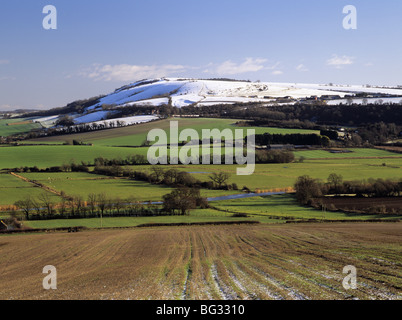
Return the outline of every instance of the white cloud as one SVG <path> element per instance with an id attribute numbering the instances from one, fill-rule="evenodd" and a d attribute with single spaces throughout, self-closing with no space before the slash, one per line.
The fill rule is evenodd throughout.
<path id="1" fill-rule="evenodd" d="M 90 68 L 79 73 L 81 76 L 96 80 L 111 81 L 132 81 L 147 78 L 154 78 L 165 77 L 170 76 L 179 72 L 184 72 L 186 69 L 186 67 L 181 65 L 173 65 L 169 64 L 163 65 L 153 65 L 149 66 L 143 65 L 130 65 L 126 64 L 114 65 L 102 65 L 96 64 Z"/>
<path id="2" fill-rule="evenodd" d="M 268 60 L 259 58 L 246 58 L 243 63 L 236 63 L 230 60 L 226 61 L 219 65 L 213 68 L 213 70 L 209 69 L 205 72 L 220 74 L 221 75 L 233 75 L 259 71 L 265 68 L 264 64 Z"/>
<path id="3" fill-rule="evenodd" d="M 96 81 L 121 81 L 128 82 L 146 78 L 156 78 L 174 76 L 184 72 L 188 72 L 191 70 L 198 70 L 201 68 L 188 66 L 167 64 L 165 65 L 131 65 L 127 64 L 113 65 L 106 65 L 94 64 L 89 68 L 85 69 L 78 73 L 79 76 L 95 80 Z M 272 70 L 274 75 L 282 74 L 282 71 L 276 70 L 280 63 L 278 62 L 270 66 L 265 65 L 268 60 L 260 58 L 246 58 L 243 62 L 238 63 L 228 60 L 220 64 L 209 63 L 208 65 L 204 67 L 204 73 L 209 73 L 219 75 L 237 75 L 250 72 L 256 72 L 262 70 Z M 66 75 L 66 78 L 70 78 L 75 75 Z"/>
<path id="4" fill-rule="evenodd" d="M 0 59 L 0 65 L 7 64 L 11 63 L 10 62 L 9 60 L 4 59 Z"/>
<path id="5" fill-rule="evenodd" d="M 0 81 L 11 80 L 16 80 L 16 78 L 14 77 L 4 76 L 0 76 Z"/>
<path id="6" fill-rule="evenodd" d="M 328 60 L 327 61 L 327 65 L 332 66 L 333 66 L 339 69 L 347 65 L 352 65 L 354 62 L 355 57 L 344 56 L 346 55 L 342 56 L 341 57 L 335 54 Z"/>
<path id="7" fill-rule="evenodd" d="M 310 70 L 303 64 L 299 64 L 296 68 L 297 71 L 302 72 L 307 72 Z"/>
<path id="8" fill-rule="evenodd" d="M 276 70 L 272 72 L 272 75 L 282 75 L 283 73 L 283 72 L 279 70 Z"/>

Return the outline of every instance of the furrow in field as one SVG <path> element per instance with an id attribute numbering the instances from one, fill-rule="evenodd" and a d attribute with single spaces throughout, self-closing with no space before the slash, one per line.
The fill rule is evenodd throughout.
<path id="1" fill-rule="evenodd" d="M 335 288 L 340 285 L 336 283 L 329 284 L 325 278 L 317 277 L 318 276 L 311 271 L 318 267 L 314 264 L 309 266 L 299 266 L 292 260 L 290 260 L 288 255 L 282 258 L 281 256 L 283 253 L 270 246 L 266 246 L 258 241 L 250 240 L 246 241 L 246 243 L 250 243 L 252 241 L 254 247 L 261 245 L 258 249 L 264 258 L 262 260 L 287 274 L 286 279 L 287 282 L 294 287 L 298 287 L 301 293 L 305 295 L 306 297 L 311 295 L 311 298 L 318 299 L 330 299 L 338 297 L 339 299 L 339 293 Z M 267 254 L 264 249 L 266 249 L 269 248 L 271 252 L 275 250 L 280 253 L 274 254 Z M 292 241 L 287 242 L 290 247 L 282 250 L 286 252 L 291 248 Z"/>
<path id="2" fill-rule="evenodd" d="M 257 296 L 265 300 L 284 300 L 284 295 L 281 295 L 281 291 L 276 284 L 271 283 L 266 281 L 268 280 L 258 272 L 252 267 L 246 265 L 247 262 L 236 261 L 236 267 L 237 267 L 242 279 L 246 279 L 254 285 L 254 288 L 256 288 Z"/>
<path id="3" fill-rule="evenodd" d="M 306 256 L 306 260 L 312 259 L 311 256 L 315 258 L 320 265 L 330 265 L 339 271 L 332 274 L 338 274 L 338 281 L 342 282 L 344 275 L 342 276 L 343 267 L 347 265 L 354 265 L 357 269 L 358 273 L 358 277 L 365 280 L 367 286 L 377 289 L 366 293 L 359 292 L 365 296 L 371 297 L 373 292 L 384 292 L 379 296 L 389 295 L 390 297 L 397 294 L 398 287 L 397 287 L 400 282 L 400 276 L 389 272 L 389 269 L 379 268 L 374 264 L 363 260 L 351 255 L 335 254 L 322 250 L 320 254 L 309 251 L 304 251 L 302 256 Z M 385 283 L 387 290 L 381 288 Z M 395 288 L 395 292 L 393 292 L 393 288 Z"/>
<path id="4" fill-rule="evenodd" d="M 241 290 L 243 300 L 268 300 L 277 299 L 278 297 L 267 289 L 268 288 L 262 285 L 258 282 L 254 278 L 242 271 L 241 267 L 239 265 L 239 261 L 232 261 L 231 265 L 227 265 L 229 275 L 232 280 L 235 284 L 237 288 Z"/>
<path id="5" fill-rule="evenodd" d="M 400 248 L 400 224 L 304 224 L 287 226 L 266 226 L 175 227 L 119 230 L 84 231 L 77 233 L 32 234 L 0 237 L 0 269 L 3 279 L 0 283 L 0 299 L 157 299 L 277 299 L 357 299 L 400 300 L 402 283 Z M 58 277 L 58 290 L 44 291 L 41 285 L 43 277 L 42 268 L 49 264 L 57 267 Z M 346 275 L 342 272 L 345 265 L 354 265 L 357 269 L 357 290 L 345 290 L 341 284 Z"/>
<path id="6" fill-rule="evenodd" d="M 234 300 L 239 299 L 238 295 L 236 293 L 232 288 L 231 286 L 226 283 L 225 282 L 221 277 L 223 273 L 224 272 L 221 265 L 216 266 L 220 262 L 218 261 L 216 265 L 215 263 L 211 265 L 211 272 L 215 285 L 215 286 L 223 300 Z M 227 273 L 223 276 L 227 277 Z M 220 273 L 218 270 L 219 267 Z"/>
<path id="7" fill-rule="evenodd" d="M 267 270 L 265 270 L 264 266 L 256 264 L 257 265 L 253 266 L 254 270 L 263 276 L 265 280 L 266 281 L 278 288 L 282 293 L 285 293 L 286 298 L 290 298 L 294 300 L 307 300 L 310 299 L 299 292 L 295 289 L 288 286 L 284 283 L 282 275 L 274 277 L 272 271 L 270 275 Z"/>
<path id="8" fill-rule="evenodd" d="M 209 267 L 207 262 L 206 249 L 204 244 L 200 233 L 193 233 L 193 241 L 194 245 L 193 249 L 192 272 L 192 279 L 190 283 L 190 299 L 212 300 L 212 296 L 210 288 L 207 280 L 209 276 Z"/>
<path id="9" fill-rule="evenodd" d="M 194 266 L 194 246 L 193 233 L 189 231 L 189 239 L 190 249 L 189 260 L 186 266 L 186 273 L 185 280 L 183 288 L 183 290 L 181 298 L 182 300 L 186 300 L 189 299 L 190 295 L 189 289 L 190 285 L 191 280 L 192 282 L 192 277 Z"/>

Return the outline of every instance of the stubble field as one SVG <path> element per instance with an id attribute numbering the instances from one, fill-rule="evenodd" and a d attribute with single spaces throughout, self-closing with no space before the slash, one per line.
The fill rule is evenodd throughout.
<path id="1" fill-rule="evenodd" d="M 401 249 L 402 228 L 399 223 L 319 224 L 200 227 L 165 227 L 161 228 L 89 231 L 77 233 L 42 234 L 0 237 L 0 275 L 0 299 L 268 299 L 401 299 L 402 279 L 401 268 L 402 264 Z M 47 265 L 54 265 L 57 269 L 58 279 L 57 290 L 46 291 L 42 287 L 42 268 Z M 347 264 L 357 267 L 357 290 L 345 290 L 342 285 L 343 269 Z"/>

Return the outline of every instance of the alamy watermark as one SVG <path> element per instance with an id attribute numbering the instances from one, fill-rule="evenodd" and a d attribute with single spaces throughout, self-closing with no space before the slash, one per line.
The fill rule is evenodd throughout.
<path id="1" fill-rule="evenodd" d="M 57 28 L 57 10 L 55 6 L 51 5 L 47 5 L 43 8 L 42 13 L 47 15 L 43 18 L 42 25 L 45 30 L 56 30 Z"/>
<path id="2" fill-rule="evenodd" d="M 55 267 L 51 265 L 48 265 L 44 267 L 42 273 L 47 274 L 47 276 L 45 276 L 42 283 L 43 287 L 45 290 L 49 290 L 51 289 L 56 290 L 57 288 L 57 272 L 56 267 Z"/>
<path id="3" fill-rule="evenodd" d="M 357 10 L 355 6 L 351 5 L 348 5 L 343 8 L 343 13 L 346 14 L 346 15 L 343 20 L 343 28 L 347 30 L 356 30 L 357 28 Z"/>
<path id="4" fill-rule="evenodd" d="M 161 164 L 162 165 L 176 165 L 180 163 L 185 165 L 192 164 L 201 164 L 205 165 L 214 164 L 221 164 L 232 165 L 235 163 L 239 165 L 245 165 L 247 167 L 237 168 L 237 175 L 250 175 L 254 173 L 255 167 L 255 129 L 247 129 L 246 139 L 243 129 L 226 129 L 222 130 L 216 129 L 202 129 L 202 138 L 195 129 L 187 128 L 179 132 L 178 121 L 170 121 L 169 142 L 168 139 L 168 133 L 162 129 L 153 129 L 148 134 L 147 140 L 150 142 L 155 142 L 149 149 L 147 155 L 148 162 L 153 165 Z M 223 148 L 225 152 L 223 156 L 222 152 Z"/>
<path id="5" fill-rule="evenodd" d="M 342 284 L 345 290 L 356 289 L 357 289 L 357 268 L 351 265 L 347 265 L 349 266 L 345 266 L 343 270 L 343 274 L 347 274 L 347 275 L 343 280 Z"/>
<path id="6" fill-rule="evenodd" d="M 42 13 L 47 15 L 43 18 L 42 25 L 45 30 L 57 30 L 57 8 L 53 5 L 47 5 L 43 7 Z M 349 30 L 357 30 L 357 8 L 353 5 L 348 5 L 343 8 L 343 12 L 346 16 L 344 18 L 342 23 L 344 29 Z"/>

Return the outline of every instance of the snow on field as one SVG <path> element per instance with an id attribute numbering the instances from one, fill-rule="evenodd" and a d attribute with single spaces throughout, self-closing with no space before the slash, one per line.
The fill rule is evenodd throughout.
<path id="1" fill-rule="evenodd" d="M 77 124 L 85 123 L 94 122 L 106 119 L 107 118 L 107 114 L 111 111 L 98 111 L 96 112 L 90 113 L 83 116 L 77 117 L 73 121 Z"/>
<path id="2" fill-rule="evenodd" d="M 340 97 L 344 97 L 347 93 L 335 91 L 321 90 L 310 88 L 285 87 L 281 87 L 281 86 L 276 85 L 274 86 L 270 86 L 271 90 L 270 89 L 269 95 L 276 98 L 285 97 L 287 96 L 298 99 L 303 98 L 307 98 L 313 96 L 322 97 L 320 96 L 327 95 L 339 95 Z"/>
<path id="3" fill-rule="evenodd" d="M 187 95 L 177 96 L 172 96 L 172 105 L 176 107 L 180 108 L 184 106 L 192 105 L 192 104 L 200 102 L 200 101 L 204 98 L 194 94 L 185 94 Z"/>
<path id="4" fill-rule="evenodd" d="M 376 93 L 397 95 L 402 96 L 402 88 L 398 89 L 391 88 L 387 87 L 369 87 L 361 85 L 339 85 L 335 84 L 331 85 L 319 84 L 311 84 L 289 83 L 267 83 L 270 85 L 277 85 L 287 87 L 302 88 L 316 90 L 327 90 L 332 92 L 335 91 L 354 93 L 362 92 L 374 94 Z"/>
<path id="5" fill-rule="evenodd" d="M 141 115 L 139 116 L 126 117 L 111 119 L 109 119 L 101 121 L 96 121 L 89 123 L 92 124 L 105 124 L 116 123 L 119 121 L 123 126 L 149 122 L 152 121 L 159 119 L 159 117 L 150 115 Z"/>
<path id="6" fill-rule="evenodd" d="M 268 103 L 276 100 L 272 99 L 262 99 L 256 98 L 236 97 L 206 97 L 208 98 L 202 100 L 198 105 L 201 106 L 213 105 L 220 104 L 229 104 L 240 103 L 257 102 L 261 102 Z"/>
<path id="7" fill-rule="evenodd" d="M 43 117 L 33 119 L 33 122 L 38 122 L 38 123 L 54 120 L 58 118 L 60 116 L 56 115 L 55 116 Z"/>
<path id="8" fill-rule="evenodd" d="M 167 105 L 169 102 L 169 98 L 155 98 L 157 99 L 140 100 L 142 101 L 131 102 L 121 105 L 122 107 L 129 106 L 141 105 L 146 106 L 156 106 Z"/>
<path id="9" fill-rule="evenodd" d="M 158 84 L 152 83 L 136 86 L 126 86 L 126 88 L 116 90 L 115 92 L 100 99 L 98 103 L 90 107 L 89 110 L 95 108 L 104 104 L 109 104 L 122 105 L 126 104 L 130 102 L 134 102 L 156 98 L 168 97 L 174 92 L 180 88 L 184 83 L 179 81 L 171 81 L 161 80 L 156 83 Z"/>
<path id="10" fill-rule="evenodd" d="M 61 117 L 59 115 L 55 115 L 55 116 L 42 117 L 33 119 L 33 122 L 36 123 L 40 123 L 43 127 L 48 128 L 52 127 L 56 124 L 57 120 Z"/>

